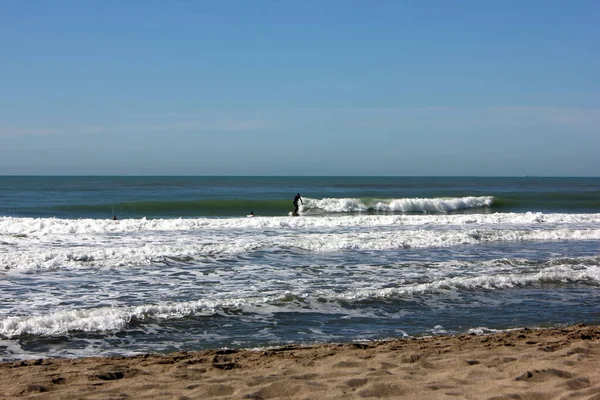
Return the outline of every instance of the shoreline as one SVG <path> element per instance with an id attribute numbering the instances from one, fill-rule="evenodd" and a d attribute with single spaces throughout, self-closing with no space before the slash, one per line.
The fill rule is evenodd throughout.
<path id="1" fill-rule="evenodd" d="M 576 398 L 600 400 L 600 327 L 580 324 L 563 328 L 531 329 L 525 328 L 484 335 L 468 334 L 395 339 L 362 343 L 298 345 L 258 350 L 217 349 L 166 354 L 149 354 L 126 357 L 98 357 L 67 359 L 43 359 L 0 363 L 0 398 L 81 399 L 131 398 L 191 399 L 200 398 L 237 399 L 261 399 L 280 398 L 311 399 L 319 397 L 327 399 L 371 398 L 435 399 L 454 398 L 499 400 Z"/>

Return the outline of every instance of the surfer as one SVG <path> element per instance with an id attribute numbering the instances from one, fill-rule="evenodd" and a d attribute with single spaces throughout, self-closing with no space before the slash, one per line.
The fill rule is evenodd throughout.
<path id="1" fill-rule="evenodd" d="M 117 216 L 115 214 L 113 217 L 113 220 L 117 220 Z"/>
<path id="2" fill-rule="evenodd" d="M 253 211 L 249 211 L 251 212 L 246 216 L 249 217 L 253 217 L 254 216 L 254 212 Z"/>
<path id="3" fill-rule="evenodd" d="M 293 202 L 294 208 L 293 215 L 298 215 L 299 205 L 298 207 L 298 202 L 299 200 L 302 205 L 303 203 L 302 199 L 299 193 L 297 193 L 297 194 L 294 198 Z"/>

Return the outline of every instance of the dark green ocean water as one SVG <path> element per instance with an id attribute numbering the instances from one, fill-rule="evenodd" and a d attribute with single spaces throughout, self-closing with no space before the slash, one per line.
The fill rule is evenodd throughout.
<path id="1" fill-rule="evenodd" d="M 0 178 L 0 215 L 11 216 L 78 218 L 106 218 L 116 215 L 125 218 L 221 217 L 241 216 L 252 210 L 257 214 L 268 216 L 286 215 L 292 209 L 291 200 L 297 192 L 310 199 L 353 199 L 367 206 L 366 211 L 350 207 L 339 207 L 334 210 L 312 210 L 313 214 L 362 212 L 367 213 L 403 213 L 401 210 L 378 210 L 367 207 L 376 200 L 427 198 L 462 198 L 472 196 L 494 196 L 490 207 L 460 208 L 449 212 L 523 212 L 528 211 L 576 213 L 583 212 L 598 212 L 600 208 L 600 178 L 474 177 L 134 177 L 130 176 L 118 177 L 64 177 L 42 176 L 38 177 L 4 176 Z M 416 208 L 409 211 L 415 213 L 432 211 Z"/>

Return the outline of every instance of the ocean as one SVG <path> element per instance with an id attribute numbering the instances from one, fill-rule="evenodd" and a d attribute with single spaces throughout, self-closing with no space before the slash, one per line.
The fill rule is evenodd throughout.
<path id="1" fill-rule="evenodd" d="M 368 177 L 168 177 L 0 176 L 0 361 L 53 357 L 115 356 L 213 348 L 253 348 L 322 342 L 342 343 L 404 337 L 466 333 L 478 334 L 522 327 L 553 327 L 582 322 L 600 324 L 600 178 Z M 290 216 L 294 194 L 301 193 L 303 200 L 298 218 Z"/>

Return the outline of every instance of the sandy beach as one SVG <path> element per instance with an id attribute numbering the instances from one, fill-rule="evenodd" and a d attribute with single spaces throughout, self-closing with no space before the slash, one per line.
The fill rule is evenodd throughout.
<path id="1" fill-rule="evenodd" d="M 242 351 L 226 349 L 114 358 L 45 359 L 0 363 L 0 398 L 76 399 L 145 399 L 150 398 L 173 399 L 266 399 L 283 398 L 306 399 L 391 398 L 414 399 L 561 399 L 600 400 L 600 327 L 581 324 L 561 329 L 528 330 L 524 329 L 482 336 L 466 335 L 403 339 L 368 343 L 328 344 Z"/>

